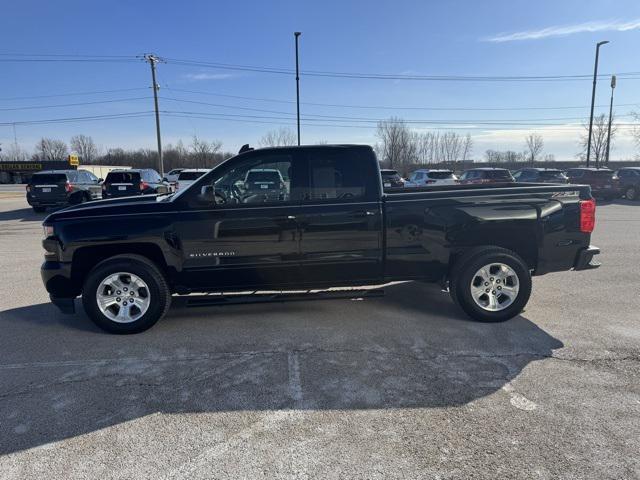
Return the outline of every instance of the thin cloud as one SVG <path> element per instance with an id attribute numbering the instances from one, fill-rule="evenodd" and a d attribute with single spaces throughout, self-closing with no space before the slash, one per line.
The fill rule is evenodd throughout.
<path id="1" fill-rule="evenodd" d="M 237 75 L 228 73 L 190 73 L 182 76 L 187 80 L 192 81 L 224 80 L 237 77 Z"/>
<path id="2" fill-rule="evenodd" d="M 595 32 L 616 31 L 621 32 L 640 29 L 640 19 L 636 19 L 629 21 L 614 21 L 616 20 L 587 22 L 573 25 L 553 26 L 537 30 L 532 30 L 510 33 L 504 33 L 491 37 L 483 38 L 482 41 L 495 42 L 504 42 L 528 40 L 534 40 L 564 36 L 587 32 L 591 33 Z"/>

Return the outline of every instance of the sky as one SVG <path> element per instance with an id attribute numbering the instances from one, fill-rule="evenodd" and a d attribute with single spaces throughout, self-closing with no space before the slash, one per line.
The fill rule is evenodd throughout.
<path id="1" fill-rule="evenodd" d="M 267 131 L 283 127 L 295 129 L 294 31 L 300 31 L 300 87 L 303 143 L 376 143 L 375 121 L 393 116 L 407 120 L 413 130 L 470 133 L 474 142 L 472 156 L 480 160 L 487 149 L 523 151 L 525 135 L 535 130 L 545 141 L 544 153 L 566 161 L 577 157 L 582 124 L 589 116 L 595 46 L 598 41 L 609 40 L 601 49 L 595 114 L 608 113 L 610 73 L 619 74 L 613 110 L 621 124 L 610 158 L 629 159 L 640 153 L 629 134 L 633 122 L 630 112 L 640 110 L 640 4 L 637 0 L 437 1 L 224 1 L 19 1 L 6 8 L 0 31 L 0 149 L 15 142 L 30 151 L 41 136 L 66 140 L 76 134 L 90 135 L 101 148 L 156 148 L 150 69 L 140 56 L 150 52 L 166 60 L 157 65 L 163 145 L 183 141 L 187 146 L 194 135 L 204 140 L 222 140 L 225 150 L 235 151 L 246 142 L 254 146 Z"/>

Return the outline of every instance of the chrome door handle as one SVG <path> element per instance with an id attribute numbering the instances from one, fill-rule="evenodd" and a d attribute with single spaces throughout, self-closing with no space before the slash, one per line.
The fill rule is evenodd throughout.
<path id="1" fill-rule="evenodd" d="M 290 215 L 286 217 L 288 221 L 289 220 L 296 220 L 296 216 Z"/>

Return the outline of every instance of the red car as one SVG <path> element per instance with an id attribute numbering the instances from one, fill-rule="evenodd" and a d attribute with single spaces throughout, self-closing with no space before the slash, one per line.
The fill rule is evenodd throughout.
<path id="1" fill-rule="evenodd" d="M 582 167 L 569 169 L 566 174 L 569 179 L 569 183 L 574 184 L 590 185 L 592 193 L 594 197 L 600 197 L 606 199 L 613 199 L 621 196 L 619 181 L 612 170 L 605 168 Z"/>

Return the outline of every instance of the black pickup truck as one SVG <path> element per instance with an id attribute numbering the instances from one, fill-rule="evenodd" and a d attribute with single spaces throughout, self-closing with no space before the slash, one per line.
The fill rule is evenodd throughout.
<path id="1" fill-rule="evenodd" d="M 520 313 L 527 302 L 532 288 L 531 276 L 554 271 L 589 269 L 599 265 L 591 260 L 600 251 L 589 243 L 595 220 L 595 203 L 587 185 L 508 184 L 451 185 L 408 189 L 383 189 L 378 161 L 371 147 L 351 145 L 270 148 L 247 151 L 229 159 L 177 194 L 121 198 L 74 206 L 49 215 L 44 222 L 45 261 L 40 272 L 53 303 L 69 314 L 74 312 L 74 299 L 81 294 L 85 311 L 100 327 L 115 333 L 135 333 L 149 328 L 167 312 L 173 294 L 258 290 L 319 289 L 335 286 L 375 285 L 398 280 L 437 282 L 448 288 L 454 302 L 472 318 L 481 321 L 503 321 Z M 265 171 L 278 173 L 277 196 L 267 183 L 248 188 L 246 179 Z"/>

